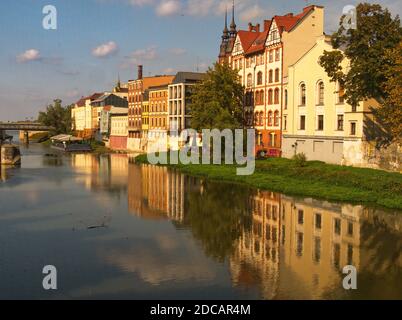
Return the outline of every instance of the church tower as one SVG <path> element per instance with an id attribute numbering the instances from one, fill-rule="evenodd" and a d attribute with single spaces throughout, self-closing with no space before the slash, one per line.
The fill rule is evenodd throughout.
<path id="1" fill-rule="evenodd" d="M 226 57 L 228 44 L 229 38 L 229 31 L 227 25 L 227 11 L 226 9 L 225 16 L 225 24 L 222 36 L 222 41 L 220 47 L 219 59 L 219 63 L 222 64 L 226 61 Z"/>

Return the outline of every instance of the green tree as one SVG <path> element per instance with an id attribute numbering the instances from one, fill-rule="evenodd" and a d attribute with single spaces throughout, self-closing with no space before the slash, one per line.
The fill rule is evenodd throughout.
<path id="1" fill-rule="evenodd" d="M 384 102 L 381 108 L 379 108 L 378 113 L 379 117 L 383 120 L 384 124 L 390 129 L 392 136 L 398 139 L 402 139 L 402 40 L 395 49 L 387 50 L 385 56 L 388 60 L 389 64 L 385 66 L 384 71 L 387 80 L 384 84 L 385 97 Z"/>
<path id="2" fill-rule="evenodd" d="M 190 107 L 192 116 L 191 124 L 192 128 L 199 131 L 203 129 L 237 129 L 242 128 L 244 122 L 243 115 L 243 107 L 244 89 L 239 81 L 239 77 L 236 71 L 231 69 L 228 64 L 222 65 L 216 63 L 213 67 L 208 70 L 205 79 L 195 86 Z"/>
<path id="3" fill-rule="evenodd" d="M 71 133 L 71 113 L 72 105 L 62 107 L 62 100 L 58 99 L 55 99 L 53 104 L 47 106 L 46 111 L 39 113 L 38 120 L 41 124 L 52 127 L 53 129 L 51 132 L 52 135 L 57 134 L 67 134 Z"/>
<path id="4" fill-rule="evenodd" d="M 377 4 L 360 3 L 357 7 L 357 28 L 346 30 L 342 24 L 344 17 L 341 18 L 339 30 L 332 35 L 332 44 L 335 49 L 341 49 L 329 52 L 326 50 L 320 60 L 320 64 L 326 71 L 332 81 L 339 81 L 344 84 L 346 101 L 353 106 L 357 106 L 360 102 L 371 98 L 375 99 L 384 107 L 389 94 L 386 83 L 389 79 L 389 67 L 394 64 L 386 53 L 396 47 L 402 39 L 402 31 L 399 16 L 393 18 L 388 10 L 383 8 Z M 341 64 L 346 57 L 350 62 L 350 67 L 346 71 L 342 69 Z M 388 124 L 383 119 L 379 119 L 382 124 Z M 383 114 L 379 109 L 378 116 Z"/>

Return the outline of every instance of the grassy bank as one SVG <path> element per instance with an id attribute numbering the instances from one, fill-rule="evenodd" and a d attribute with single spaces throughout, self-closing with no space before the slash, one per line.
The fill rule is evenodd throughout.
<path id="1" fill-rule="evenodd" d="M 209 179 L 246 184 L 258 188 L 294 195 L 320 198 L 332 201 L 344 201 L 354 203 L 362 203 L 370 205 L 377 205 L 389 208 L 402 210 L 402 174 L 385 172 L 378 170 L 331 165 L 316 161 L 306 162 L 304 166 L 298 165 L 295 161 L 286 159 L 270 159 L 266 160 L 257 160 L 255 174 L 248 176 L 236 176 L 236 166 L 232 165 L 185 165 L 181 164 L 169 166 L 177 169 L 184 173 L 195 176 L 204 177 Z M 146 154 L 136 157 L 137 163 L 148 163 Z"/>

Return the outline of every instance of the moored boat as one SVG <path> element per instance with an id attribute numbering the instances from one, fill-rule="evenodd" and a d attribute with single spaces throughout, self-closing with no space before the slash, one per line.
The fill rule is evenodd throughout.
<path id="1" fill-rule="evenodd" d="M 89 144 L 81 138 L 72 136 L 73 135 L 59 135 L 55 136 L 50 138 L 50 139 L 52 143 L 51 148 L 62 151 L 67 152 L 88 152 L 92 151 L 90 144 Z"/>

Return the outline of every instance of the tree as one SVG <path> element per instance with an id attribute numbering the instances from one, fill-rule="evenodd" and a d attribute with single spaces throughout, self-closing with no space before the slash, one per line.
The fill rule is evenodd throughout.
<path id="1" fill-rule="evenodd" d="M 387 50 L 385 57 L 390 61 L 389 65 L 385 66 L 384 72 L 387 79 L 384 85 L 385 98 L 382 107 L 378 109 L 378 114 L 381 118 L 386 126 L 390 129 L 392 136 L 398 139 L 402 139 L 402 40 L 395 49 Z"/>
<path id="2" fill-rule="evenodd" d="M 238 75 L 236 71 L 231 69 L 228 64 L 222 65 L 216 63 L 213 68 L 209 69 L 204 80 L 195 86 L 190 107 L 192 116 L 191 127 L 199 131 L 203 129 L 230 129 L 232 130 L 242 128 L 244 122 L 243 117 L 243 109 L 244 87 L 240 84 Z"/>
<path id="3" fill-rule="evenodd" d="M 63 107 L 61 99 L 55 99 L 53 105 L 48 105 L 45 112 L 40 112 L 38 117 L 38 121 L 42 124 L 54 128 L 51 132 L 51 134 L 67 134 L 71 133 L 71 113 L 72 105 Z"/>
<path id="4" fill-rule="evenodd" d="M 394 50 L 402 39 L 402 31 L 399 16 L 393 18 L 388 10 L 383 8 L 377 4 L 360 3 L 356 8 L 357 20 L 357 28 L 346 30 L 343 25 L 343 21 L 344 17 L 341 18 L 339 30 L 332 35 L 332 44 L 335 49 L 340 49 L 331 52 L 325 51 L 323 55 L 320 59 L 320 64 L 326 71 L 332 81 L 339 81 L 344 85 L 345 91 L 345 98 L 348 103 L 355 107 L 362 101 L 372 98 L 376 99 L 384 109 L 390 93 L 389 88 L 386 84 L 389 79 L 390 74 L 389 70 L 394 64 L 387 54 L 390 50 Z M 346 57 L 351 64 L 346 71 L 341 67 L 341 63 Z M 383 121 L 383 119 L 379 119 L 381 123 L 393 126 L 396 122 Z M 380 110 L 377 112 L 378 116 L 385 113 Z M 390 108 L 395 112 L 398 108 Z"/>

